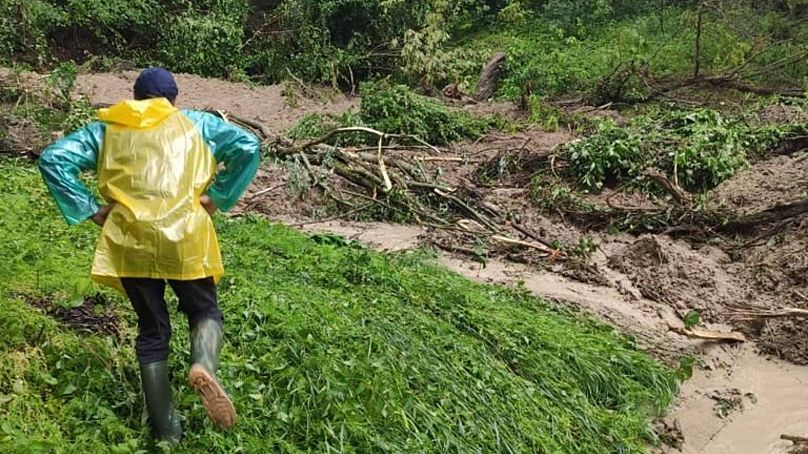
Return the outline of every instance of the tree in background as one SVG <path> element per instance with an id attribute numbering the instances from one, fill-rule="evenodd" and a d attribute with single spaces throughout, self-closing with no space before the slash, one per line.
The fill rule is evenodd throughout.
<path id="1" fill-rule="evenodd" d="M 163 64 L 177 71 L 274 83 L 293 75 L 303 80 L 353 88 L 363 80 L 389 76 L 427 89 L 458 82 L 473 85 L 481 65 L 508 41 L 481 43 L 478 38 L 497 33 L 515 37 L 534 36 L 508 60 L 513 86 L 529 82 L 549 92 L 592 88 L 596 81 L 620 70 L 617 63 L 642 69 L 650 59 L 666 59 L 661 76 L 710 77 L 734 70 L 746 80 L 791 86 L 805 74 L 805 20 L 808 15 L 808 0 L 785 0 L 770 2 L 715 0 L 410 0 L 171 0 L 167 1 L 147 0 L 0 0 L 0 57 L 5 64 L 20 63 L 43 68 L 65 59 L 95 63 L 91 68 L 103 69 L 118 58 L 140 65 Z M 629 40 L 632 44 L 619 49 L 615 47 Z M 586 42 L 590 47 L 575 52 Z"/>

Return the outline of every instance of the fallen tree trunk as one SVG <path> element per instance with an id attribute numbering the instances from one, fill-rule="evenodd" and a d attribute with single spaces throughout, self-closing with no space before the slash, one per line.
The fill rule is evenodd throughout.
<path id="1" fill-rule="evenodd" d="M 796 436 L 789 435 L 783 434 L 785 435 L 781 435 L 781 440 L 790 441 L 795 444 L 808 444 L 808 437 Z"/>
<path id="2" fill-rule="evenodd" d="M 796 217 L 808 213 L 808 197 L 788 204 L 777 206 L 739 218 L 732 220 L 718 229 L 725 232 L 747 232 L 755 229 L 764 224 L 768 224 Z"/>
<path id="3" fill-rule="evenodd" d="M 808 150 L 808 135 L 804 135 L 800 136 L 796 136 L 787 138 L 781 142 L 773 152 L 776 155 L 790 155 L 803 150 Z"/>
<path id="4" fill-rule="evenodd" d="M 501 75 L 501 67 L 506 58 L 506 54 L 503 51 L 494 56 L 492 60 L 483 68 L 478 85 L 477 92 L 475 97 L 476 101 L 481 102 L 485 101 L 493 97 L 498 87 L 499 80 Z"/>

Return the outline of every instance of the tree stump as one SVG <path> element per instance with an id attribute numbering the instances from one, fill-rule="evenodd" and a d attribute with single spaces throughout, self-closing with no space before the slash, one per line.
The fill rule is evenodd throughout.
<path id="1" fill-rule="evenodd" d="M 507 57 L 504 51 L 496 54 L 490 62 L 483 68 L 477 90 L 475 98 L 478 102 L 483 102 L 493 97 L 497 89 L 501 73 L 501 67 Z"/>

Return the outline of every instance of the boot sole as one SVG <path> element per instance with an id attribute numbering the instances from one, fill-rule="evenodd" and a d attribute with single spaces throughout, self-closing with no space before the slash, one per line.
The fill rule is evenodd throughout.
<path id="1" fill-rule="evenodd" d="M 199 365 L 193 365 L 189 373 L 188 380 L 190 385 L 201 398 L 207 414 L 213 424 L 226 429 L 233 427 L 237 421 L 237 416 L 236 411 L 229 397 L 225 391 L 218 383 L 209 372 Z"/>

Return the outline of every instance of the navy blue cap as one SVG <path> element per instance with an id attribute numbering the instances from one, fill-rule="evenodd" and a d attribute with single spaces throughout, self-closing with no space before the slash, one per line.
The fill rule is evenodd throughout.
<path id="1" fill-rule="evenodd" d="M 173 103 L 178 95 L 178 88 L 173 76 L 168 70 L 160 67 L 151 67 L 142 71 L 139 75 L 134 85 L 134 96 L 136 100 L 164 97 Z"/>

